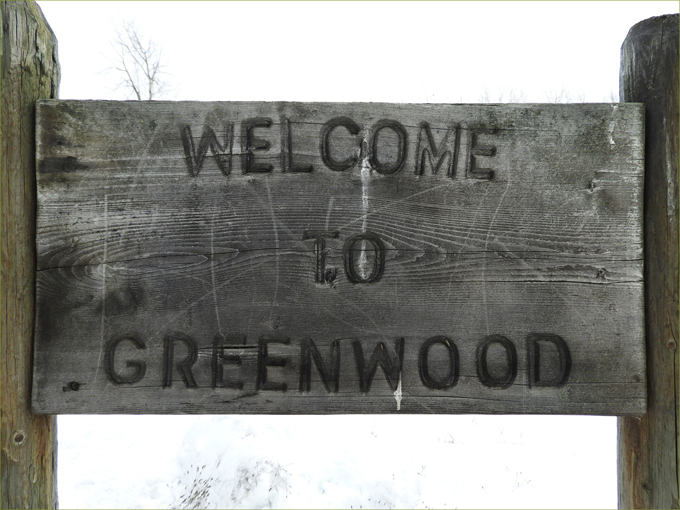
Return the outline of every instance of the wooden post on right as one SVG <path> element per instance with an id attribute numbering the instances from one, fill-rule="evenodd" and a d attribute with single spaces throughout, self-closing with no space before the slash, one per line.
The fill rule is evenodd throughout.
<path id="1" fill-rule="evenodd" d="M 646 113 L 645 172 L 644 189 L 644 262 L 648 397 L 648 412 L 642 417 L 619 417 L 618 422 L 619 443 L 618 454 L 619 508 L 678 508 L 679 480 L 678 457 L 679 388 L 678 335 L 678 176 L 679 110 L 678 67 L 679 61 L 678 14 L 652 18 L 642 21 L 631 28 L 621 50 L 620 101 L 645 103 Z"/>

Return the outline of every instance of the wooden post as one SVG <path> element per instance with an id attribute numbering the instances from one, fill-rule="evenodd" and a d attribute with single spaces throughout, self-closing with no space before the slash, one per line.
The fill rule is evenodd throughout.
<path id="1" fill-rule="evenodd" d="M 36 200 L 35 175 L 35 100 L 57 97 L 60 72 L 57 57 L 57 41 L 36 2 L 3 1 L 1 5 L 2 37 L 1 55 L 2 63 L 2 120 L 1 202 L 2 220 L 2 405 L 2 447 L 1 508 L 57 508 L 56 471 L 56 425 L 54 416 L 40 416 L 31 414 L 30 399 L 35 298 L 35 216 Z"/>
<path id="2" fill-rule="evenodd" d="M 620 82 L 621 101 L 644 103 L 646 107 L 645 208 L 645 298 L 648 386 L 648 413 L 640 418 L 619 417 L 619 508 L 678 508 L 678 376 L 679 372 L 678 353 L 678 128 L 679 107 L 678 100 L 678 63 L 679 59 L 678 18 L 677 14 L 646 19 L 632 27 L 622 47 Z"/>

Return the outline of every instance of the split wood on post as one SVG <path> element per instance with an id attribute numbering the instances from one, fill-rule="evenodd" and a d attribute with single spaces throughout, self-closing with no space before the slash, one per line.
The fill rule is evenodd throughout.
<path id="1" fill-rule="evenodd" d="M 2 222 L 2 457 L 1 508 L 55 508 L 57 503 L 56 466 L 56 429 L 54 416 L 33 416 L 30 409 L 31 376 L 33 353 L 35 294 L 35 136 L 35 100 L 57 98 L 59 75 L 56 39 L 36 2 L 3 1 L 1 5 L 2 21 L 2 160 L 1 164 Z"/>

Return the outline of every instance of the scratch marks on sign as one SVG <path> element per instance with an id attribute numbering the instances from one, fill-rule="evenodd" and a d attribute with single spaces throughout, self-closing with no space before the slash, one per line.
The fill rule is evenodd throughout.
<path id="1" fill-rule="evenodd" d="M 277 195 L 272 195 L 270 185 L 268 181 L 264 180 L 267 195 L 266 200 L 262 194 L 252 189 L 252 194 L 248 196 L 253 200 L 257 200 L 262 206 L 263 210 L 268 210 L 274 226 L 275 245 L 277 249 L 277 254 L 280 247 L 280 238 L 295 241 L 291 247 L 300 251 L 306 252 L 309 248 L 299 234 L 298 230 L 290 227 L 276 214 L 277 208 L 274 203 Z M 329 203 L 329 210 L 327 214 L 330 218 L 330 210 L 333 199 Z"/>
<path id="2" fill-rule="evenodd" d="M 454 264 L 449 281 L 448 289 L 448 295 L 451 295 L 453 290 L 452 287 L 454 279 L 455 278 L 460 261 L 462 253 L 467 247 L 467 243 L 473 230 L 476 228 L 479 216 L 484 207 L 483 206 L 489 194 L 490 188 L 487 188 L 483 196 L 479 202 L 480 206 L 476 208 L 472 219 L 469 224 L 465 236 L 460 243 L 460 248 L 456 256 L 455 264 Z"/>
<path id="3" fill-rule="evenodd" d="M 233 275 L 233 277 L 220 281 L 220 283 L 215 285 L 209 290 L 192 301 L 181 310 L 167 319 L 166 326 L 169 328 L 188 313 L 193 308 L 197 306 L 210 296 L 214 296 L 214 293 L 218 290 L 233 283 L 240 275 L 238 273 Z"/>
<path id="4" fill-rule="evenodd" d="M 361 163 L 361 172 L 362 194 L 362 233 L 367 232 L 367 222 L 369 207 L 369 187 L 371 175 L 370 176 L 371 167 L 368 158 L 367 150 L 364 150 L 364 156 Z M 366 141 L 364 141 L 364 146 L 368 145 Z"/>
<path id="5" fill-rule="evenodd" d="M 488 251 L 489 238 L 492 231 L 499 212 L 501 210 L 504 199 L 510 187 L 510 182 L 508 182 L 500 198 L 489 223 L 487 229 L 484 246 L 484 252 Z M 489 307 L 487 301 L 487 290 L 486 273 L 487 259 L 486 256 L 483 260 L 482 269 L 482 295 L 486 322 L 487 334 L 490 334 L 489 323 Z"/>
<path id="6" fill-rule="evenodd" d="M 265 180 L 269 209 L 271 216 L 272 225 L 274 234 L 275 246 L 275 281 L 274 292 L 271 305 L 270 318 L 270 323 L 273 316 L 274 310 L 277 305 L 277 299 L 279 284 L 279 264 L 280 248 L 278 227 L 278 223 L 272 200 L 271 191 L 269 181 Z"/>
<path id="7" fill-rule="evenodd" d="M 395 398 L 397 406 L 397 411 L 400 411 L 401 407 L 402 395 L 402 373 L 400 370 L 399 377 L 397 388 L 394 393 Z"/>
<path id="8" fill-rule="evenodd" d="M 335 297 L 343 309 L 353 311 L 345 315 L 337 313 L 337 310 L 324 306 L 322 301 L 319 301 L 319 313 L 323 313 L 327 315 L 327 320 L 343 324 L 350 331 L 354 334 L 359 334 L 378 335 L 381 341 L 385 342 L 389 342 L 389 337 L 385 334 L 384 330 L 377 321 L 371 310 L 356 304 L 353 300 L 345 298 L 340 294 L 336 294 Z"/>
<path id="9" fill-rule="evenodd" d="M 374 207 L 371 211 L 365 214 L 366 218 L 394 207 L 402 204 L 422 195 L 434 192 L 442 188 L 450 187 L 450 183 L 443 183 L 429 188 L 398 199 L 390 200 L 387 204 L 380 207 Z M 357 222 L 356 218 L 338 227 L 338 231 L 351 226 Z M 364 214 L 358 218 L 361 219 L 363 225 L 364 218 Z"/>
<path id="10" fill-rule="evenodd" d="M 617 118 L 617 113 L 618 105 L 612 105 L 612 110 L 611 119 L 608 126 L 607 132 L 609 144 L 612 149 L 617 145 L 613 138 L 613 132 L 616 127 L 618 122 Z"/>
<path id="11" fill-rule="evenodd" d="M 216 263 L 215 258 L 214 243 L 215 233 L 214 231 L 216 211 L 220 210 L 213 203 L 213 213 L 211 219 L 210 244 L 210 257 L 211 271 L 212 291 L 217 325 L 219 334 L 223 334 L 221 326 L 217 292 L 216 278 L 215 273 L 215 265 Z"/>
<path id="12" fill-rule="evenodd" d="M 487 230 L 484 248 L 487 249 L 490 233 L 493 229 L 494 224 L 500 210 L 505 197 L 508 191 L 510 186 L 510 182 L 508 182 L 503 192 L 492 217 Z"/>
<path id="13" fill-rule="evenodd" d="M 369 188 L 371 176 L 371 167 L 368 158 L 368 151 L 364 150 L 364 156 L 361 163 L 362 202 L 362 233 L 367 233 L 367 222 L 369 211 Z M 369 272 L 368 265 L 369 265 L 366 250 L 362 248 L 358 261 L 357 260 L 359 271 L 364 279 Z M 363 146 L 367 147 L 367 142 L 363 141 Z"/>
<path id="14" fill-rule="evenodd" d="M 157 124 L 154 120 L 147 124 L 139 139 L 135 140 L 130 149 L 134 156 L 133 160 L 136 161 L 136 166 L 130 174 L 129 185 L 125 187 L 125 199 L 121 197 L 120 202 L 124 204 L 123 211 L 133 211 L 135 196 L 139 197 L 150 184 L 144 180 L 144 176 L 155 171 L 158 164 L 158 158 L 153 151 L 153 147 L 159 143 L 163 147 L 163 131 L 156 129 Z M 125 243 L 128 238 L 135 235 L 136 229 L 135 214 L 123 214 L 116 218 L 119 243 Z M 156 207 L 149 211 L 150 216 L 148 222 L 155 224 L 159 215 L 158 208 Z M 152 131 L 147 139 L 148 130 Z M 144 125 L 144 120 L 140 120 L 140 124 Z M 106 178 L 108 184 L 109 173 Z"/>
<path id="15" fill-rule="evenodd" d="M 191 311 L 209 298 L 213 299 L 218 327 L 221 331 L 221 322 L 225 317 L 219 317 L 219 297 L 223 295 L 221 289 L 228 288 L 236 280 L 242 278 L 243 274 L 238 272 L 233 273 L 230 277 L 221 276 L 220 265 L 214 261 L 220 256 L 219 245 L 215 253 L 215 244 L 223 234 L 220 230 L 219 212 L 220 210 L 217 202 L 213 206 L 213 215 L 209 233 L 210 239 L 210 256 L 212 265 L 210 269 L 212 280 L 205 293 L 193 299 L 175 314 L 167 319 L 166 326 L 170 327 Z M 278 217 L 275 197 L 272 193 L 269 183 L 265 181 L 265 193 L 252 193 L 251 197 L 259 203 L 264 211 L 268 211 L 273 229 L 275 247 L 274 260 L 274 288 L 269 321 L 272 325 L 275 318 L 275 307 L 279 305 L 281 287 L 286 285 L 281 278 L 280 258 L 281 254 L 281 238 L 297 239 L 296 234 Z M 267 265 L 271 264 L 271 257 L 267 256 L 248 259 L 249 271 L 253 276 L 252 299 L 255 299 L 256 276 L 271 272 L 266 270 Z M 253 312 L 258 308 L 258 304 L 254 301 L 249 309 L 250 318 L 247 322 L 252 322 Z M 300 241 L 298 250 L 308 250 L 307 246 Z"/>
<path id="16" fill-rule="evenodd" d="M 329 226 L 331 213 L 334 205 L 335 197 L 331 196 L 328 203 L 328 208 L 325 221 L 325 230 L 330 230 Z"/>
<path id="17" fill-rule="evenodd" d="M 98 374 L 101 363 L 102 357 L 106 343 L 105 339 L 106 317 L 106 305 L 107 283 L 107 262 L 108 240 L 108 232 L 109 228 L 108 221 L 108 194 L 104 193 L 104 212 L 103 216 L 104 226 L 104 241 L 102 267 L 101 307 L 100 330 L 100 346 L 93 384 L 98 378 Z"/>

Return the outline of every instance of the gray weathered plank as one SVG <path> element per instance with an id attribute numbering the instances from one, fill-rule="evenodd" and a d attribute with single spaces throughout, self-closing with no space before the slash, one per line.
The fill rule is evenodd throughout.
<path id="1" fill-rule="evenodd" d="M 642 248 L 643 111 L 640 105 L 437 105 L 253 103 L 174 103 L 45 101 L 38 104 L 38 306 L 33 408 L 38 412 L 282 413 L 427 412 L 638 414 L 645 411 L 645 363 L 643 343 Z M 515 350 L 516 375 L 512 375 L 505 349 Z M 382 360 L 371 377 L 371 355 L 375 353 Z M 341 361 L 334 374 L 332 353 Z"/>

